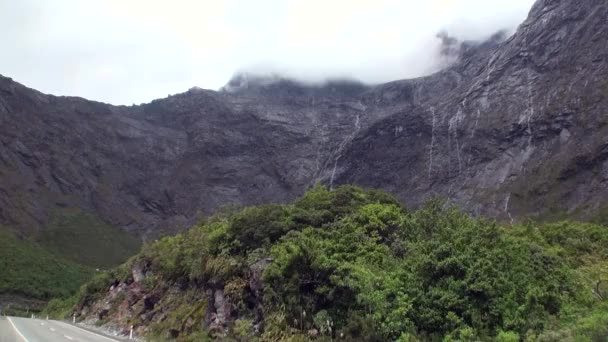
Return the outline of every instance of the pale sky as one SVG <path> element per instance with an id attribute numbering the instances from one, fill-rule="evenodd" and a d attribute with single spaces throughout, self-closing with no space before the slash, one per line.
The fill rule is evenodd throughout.
<path id="1" fill-rule="evenodd" d="M 140 103 L 184 91 L 194 86 L 211 89 L 221 88 L 236 71 L 272 72 L 314 82 L 329 78 L 348 77 L 371 83 L 376 83 L 420 76 L 436 70 L 439 62 L 437 55 L 439 40 L 434 37 L 442 29 L 461 39 L 482 39 L 501 29 L 514 30 L 526 17 L 535 0 L 223 0 L 0 0 L 0 73 L 26 85 L 50 94 L 82 96 L 89 99 L 118 104 Z"/>

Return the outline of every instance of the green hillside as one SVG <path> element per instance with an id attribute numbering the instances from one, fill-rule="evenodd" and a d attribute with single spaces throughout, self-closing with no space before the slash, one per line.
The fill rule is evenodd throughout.
<path id="1" fill-rule="evenodd" d="M 63 298 L 74 294 L 86 280 L 91 279 L 96 269 L 114 267 L 136 253 L 140 248 L 140 241 L 119 229 L 103 223 L 94 216 L 75 209 L 62 208 L 52 213 L 50 223 L 36 238 L 32 237 L 18 238 L 11 230 L 0 227 L 0 305 L 11 303 L 12 312 L 16 314 L 27 307 L 38 306 L 52 298 Z"/>
<path id="2" fill-rule="evenodd" d="M 129 257 L 137 253 L 141 246 L 141 241 L 120 229 L 104 223 L 95 216 L 75 208 L 62 208 L 54 211 L 49 222 L 38 239 L 41 246 L 61 256 L 80 264 L 102 268 L 113 267 L 123 262 Z"/>
<path id="3" fill-rule="evenodd" d="M 42 300 L 47 300 L 53 297 L 65 297 L 74 293 L 84 281 L 89 280 L 94 271 L 92 269 L 61 258 L 30 241 L 18 238 L 9 231 L 0 229 L 0 294 L 9 294 Z"/>

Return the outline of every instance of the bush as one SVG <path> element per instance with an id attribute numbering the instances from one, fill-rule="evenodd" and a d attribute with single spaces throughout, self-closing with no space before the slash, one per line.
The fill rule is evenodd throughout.
<path id="1" fill-rule="evenodd" d="M 435 341 L 606 340 L 608 322 L 607 309 L 600 280 L 608 278 L 608 229 L 595 225 L 565 222 L 542 225 L 537 223 L 505 227 L 495 222 L 473 218 L 438 200 L 431 200 L 418 211 L 407 211 L 392 196 L 347 185 L 331 191 L 322 186 L 316 186 L 291 205 L 266 205 L 218 214 L 187 232 L 149 244 L 129 263 L 142 265 L 148 273 L 146 288 L 160 294 L 168 288 L 179 288 L 164 318 L 149 329 L 164 339 L 170 330 L 182 338 L 204 333 L 187 326 L 203 319 L 203 299 L 208 291 L 223 290 L 233 317 L 240 317 L 231 324 L 228 338 L 243 340 L 303 341 L 316 334 L 320 341 L 342 336 L 346 340 L 369 341 Z M 90 299 L 105 291 L 112 280 L 129 278 L 127 266 L 118 271 L 99 274 L 81 291 L 80 296 Z M 49 307 L 55 311 L 65 310 L 65 304 L 55 302 Z M 253 327 L 263 329 L 256 335 Z"/>
<path id="2" fill-rule="evenodd" d="M 265 206 L 253 207 L 247 208 L 233 216 L 228 227 L 228 236 L 234 244 L 233 253 L 244 254 L 247 252 L 273 243 L 286 233 L 293 229 L 293 224 L 290 207 L 275 205 L 267 205 Z"/>
<path id="3" fill-rule="evenodd" d="M 500 330 L 496 338 L 496 342 L 519 342 L 520 340 L 519 334 L 515 332 L 511 331 L 507 331 L 507 332 Z"/>
<path id="4" fill-rule="evenodd" d="M 587 317 L 584 317 L 577 322 L 574 334 L 576 336 L 581 340 L 600 341 L 606 341 L 608 338 L 608 305 L 603 305 L 601 310 L 597 310 Z"/>

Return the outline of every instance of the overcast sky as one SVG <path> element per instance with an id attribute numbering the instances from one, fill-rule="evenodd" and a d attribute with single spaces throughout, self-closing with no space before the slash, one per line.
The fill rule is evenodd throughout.
<path id="1" fill-rule="evenodd" d="M 0 73 L 41 91 L 59 95 L 74 95 L 115 104 L 140 103 L 184 91 L 193 86 L 216 89 L 226 84 L 236 71 L 276 72 L 311 81 L 337 77 L 349 77 L 372 83 L 419 76 L 437 68 L 438 32 L 444 30 L 462 39 L 481 39 L 501 29 L 513 29 L 524 20 L 534 0 L 227 0 L 184 0 L 180 1 L 132 0 L 0 0 Z"/>

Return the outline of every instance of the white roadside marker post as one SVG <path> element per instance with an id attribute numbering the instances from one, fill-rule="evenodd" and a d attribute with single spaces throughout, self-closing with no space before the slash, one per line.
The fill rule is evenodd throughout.
<path id="1" fill-rule="evenodd" d="M 133 330 L 134 326 L 132 324 L 130 327 L 130 331 L 129 338 L 130 340 L 133 339 Z"/>
<path id="2" fill-rule="evenodd" d="M 75 321 L 76 317 L 74 313 L 73 318 L 73 324 L 75 324 Z"/>

